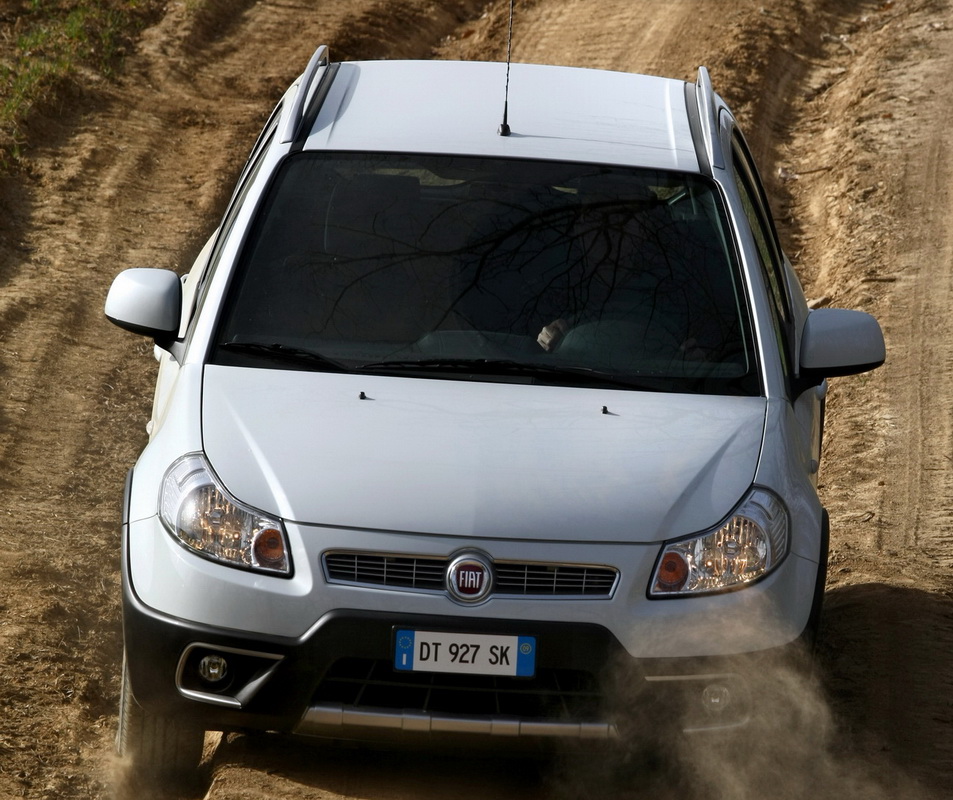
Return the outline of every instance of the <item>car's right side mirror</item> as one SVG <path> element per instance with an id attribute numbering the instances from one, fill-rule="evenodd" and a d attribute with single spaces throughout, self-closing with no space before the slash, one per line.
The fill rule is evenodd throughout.
<path id="1" fill-rule="evenodd" d="M 802 386 L 817 385 L 826 378 L 855 374 L 874 369 L 884 362 L 886 354 L 884 338 L 879 324 L 873 316 L 861 311 L 831 308 L 813 309 L 806 319 L 801 338 L 799 377 Z"/>

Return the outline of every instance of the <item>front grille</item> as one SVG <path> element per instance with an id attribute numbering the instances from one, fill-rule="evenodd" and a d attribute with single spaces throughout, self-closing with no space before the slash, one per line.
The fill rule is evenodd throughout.
<path id="1" fill-rule="evenodd" d="M 602 700 L 594 675 L 576 670 L 539 670 L 534 678 L 517 678 L 395 671 L 390 661 L 346 658 L 335 662 L 320 684 L 313 699 L 313 704 L 339 704 L 348 708 L 388 709 L 426 714 L 446 714 L 470 716 L 503 716 L 531 720 L 586 722 L 599 720 Z"/>
<path id="2" fill-rule="evenodd" d="M 356 553 L 329 553 L 324 556 L 325 565 L 329 579 L 336 582 L 375 585 L 423 590 L 442 590 L 444 586 L 444 575 L 448 563 L 446 559 L 431 559 L 412 557 L 402 557 Z"/>
<path id="3" fill-rule="evenodd" d="M 495 583 L 497 592 L 505 594 L 538 595 L 565 595 L 610 596 L 617 576 L 616 570 L 600 567 L 556 565 L 499 563 L 495 565 Z"/>
<path id="4" fill-rule="evenodd" d="M 374 586 L 421 591 L 442 591 L 446 588 L 444 578 L 450 559 L 349 552 L 331 552 L 324 555 L 325 571 L 329 582 Z M 612 567 L 497 561 L 494 566 L 494 595 L 611 597 L 618 578 L 618 571 Z"/>

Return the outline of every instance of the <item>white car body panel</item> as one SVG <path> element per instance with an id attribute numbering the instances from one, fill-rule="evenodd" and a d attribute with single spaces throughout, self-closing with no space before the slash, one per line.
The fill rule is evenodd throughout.
<path id="1" fill-rule="evenodd" d="M 765 399 L 662 394 L 581 388 L 216 367 L 207 366 L 202 397 L 204 448 L 213 468 L 230 492 L 260 510 L 303 523 L 456 536 L 574 541 L 657 542 L 704 530 L 721 522 L 752 483 L 759 457 L 764 425 Z"/>
<path id="2" fill-rule="evenodd" d="M 511 65 L 509 102 L 511 134 L 504 138 L 496 132 L 502 117 L 502 91 L 506 77 L 505 63 L 445 62 L 437 72 L 426 62 L 342 63 L 306 148 L 357 151 L 451 153 L 624 164 L 697 172 L 698 164 L 685 115 L 683 83 L 634 74 L 522 64 Z M 488 84 L 499 88 L 498 92 L 482 91 Z M 547 90 L 555 83 L 560 87 L 557 95 Z M 440 105 L 427 101 L 434 96 L 442 97 Z"/>
<path id="3" fill-rule="evenodd" d="M 200 404 L 198 400 L 201 394 L 202 366 L 187 364 L 179 368 L 174 361 L 169 361 L 167 371 L 168 382 L 162 388 L 166 398 L 162 408 L 161 425 L 154 427 L 150 442 L 141 454 L 133 472 L 139 479 L 133 482 L 129 505 L 126 512 L 130 521 L 153 517 L 157 512 L 159 500 L 159 488 L 162 478 L 173 462 L 184 453 L 201 451 L 202 438 Z M 153 482 L 146 481 L 143 476 L 153 476 Z"/>

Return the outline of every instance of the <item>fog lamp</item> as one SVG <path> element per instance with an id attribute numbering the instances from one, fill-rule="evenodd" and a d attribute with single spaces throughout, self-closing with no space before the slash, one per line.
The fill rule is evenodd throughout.
<path id="1" fill-rule="evenodd" d="M 198 667 L 198 672 L 201 678 L 209 683 L 217 683 L 225 679 L 228 669 L 226 660 L 221 655 L 215 654 L 211 654 L 203 657 L 200 661 Z"/>
<path id="2" fill-rule="evenodd" d="M 732 703 L 732 697 L 731 692 L 727 686 L 723 684 L 709 684 L 704 689 L 701 697 L 703 708 L 710 714 L 720 714 L 726 711 Z"/>

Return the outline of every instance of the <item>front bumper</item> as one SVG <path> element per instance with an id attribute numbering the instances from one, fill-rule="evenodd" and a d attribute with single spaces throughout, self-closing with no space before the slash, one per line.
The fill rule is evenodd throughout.
<path id="1" fill-rule="evenodd" d="M 625 731 L 633 720 L 658 732 L 670 726 L 682 731 L 720 730 L 745 724 L 752 712 L 750 677 L 799 644 L 800 633 L 815 623 L 824 584 L 817 565 L 792 556 L 774 575 L 752 588 L 709 598 L 647 601 L 643 593 L 653 561 L 642 547 L 613 546 L 610 555 L 597 563 L 630 563 L 608 600 L 502 599 L 464 608 L 442 596 L 331 585 L 315 568 L 322 551 L 300 548 L 294 580 L 257 576 L 213 564 L 186 552 L 153 519 L 124 524 L 122 571 L 125 645 L 134 697 L 145 708 L 206 730 L 261 730 L 344 739 L 387 739 L 425 736 L 434 741 L 456 736 L 605 739 Z M 470 677 L 423 673 L 399 674 L 391 668 L 396 628 L 537 637 L 537 671 L 533 679 Z M 406 545 L 394 535 L 346 531 L 348 545 L 371 549 L 385 539 L 412 552 L 422 547 L 417 538 Z M 198 666 L 205 655 L 220 655 L 229 665 L 228 679 L 212 685 L 200 676 Z M 756 635 L 766 609 L 794 608 L 798 613 L 764 637 Z M 496 557 L 520 557 L 535 543 L 496 542 Z M 556 556 L 575 562 L 583 548 L 590 557 L 598 545 L 562 545 Z M 325 529 L 321 546 L 330 549 L 344 542 Z M 743 636 L 728 637 L 725 620 Z"/>
<path id="2" fill-rule="evenodd" d="M 687 732 L 724 730 L 746 724 L 753 710 L 749 679 L 792 647 L 728 658 L 632 659 L 608 630 L 596 625 L 504 621 L 493 619 L 455 618 L 339 610 L 325 615 L 307 635 L 298 639 L 249 635 L 172 618 L 149 609 L 135 596 L 124 581 L 124 637 L 132 685 L 137 701 L 146 708 L 207 730 L 259 730 L 342 739 L 383 740 L 421 736 L 443 741 L 459 736 L 596 739 L 614 738 L 635 720 L 659 734 L 668 727 Z M 395 627 L 537 637 L 537 673 L 533 679 L 476 677 L 422 673 L 400 674 L 391 669 Z M 229 665 L 229 678 L 220 685 L 209 685 L 200 678 L 196 667 L 203 654 L 221 655 Z"/>

